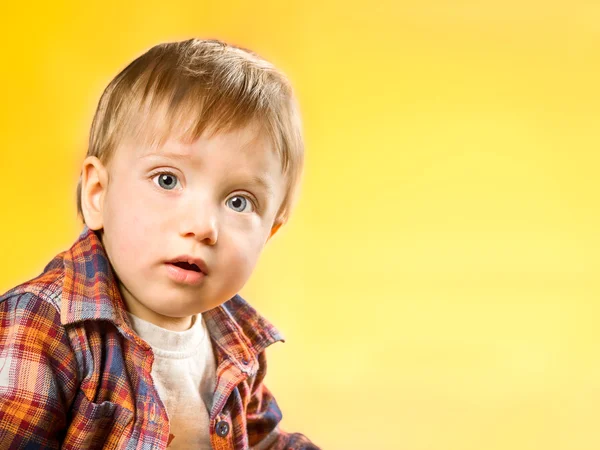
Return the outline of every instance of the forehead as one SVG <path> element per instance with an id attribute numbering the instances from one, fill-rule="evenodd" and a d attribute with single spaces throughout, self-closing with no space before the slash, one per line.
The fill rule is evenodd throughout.
<path id="1" fill-rule="evenodd" d="M 166 154 L 193 159 L 198 159 L 217 151 L 232 153 L 244 158 L 258 158 L 275 154 L 272 144 L 264 132 L 257 126 L 253 124 L 239 128 L 218 130 L 207 129 L 202 135 L 194 139 L 172 134 L 163 139 L 161 143 L 143 148 L 141 152 L 141 156 L 153 154 Z"/>
<path id="2" fill-rule="evenodd" d="M 269 175 L 282 174 L 282 165 L 281 160 L 269 135 L 258 123 L 254 122 L 237 128 L 217 130 L 213 128 L 206 129 L 200 137 L 193 139 L 187 138 L 183 132 L 159 135 L 155 130 L 149 130 L 150 138 L 127 139 L 116 153 L 117 158 L 127 160 L 127 164 L 133 164 L 156 160 L 170 160 L 182 165 L 211 167 L 216 170 L 234 170 L 238 172 L 259 172 Z"/>

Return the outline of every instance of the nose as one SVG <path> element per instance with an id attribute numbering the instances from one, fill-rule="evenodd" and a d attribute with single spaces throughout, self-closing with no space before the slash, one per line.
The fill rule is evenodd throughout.
<path id="1" fill-rule="evenodd" d="M 184 211 L 182 220 L 180 222 L 180 231 L 183 237 L 191 237 L 208 245 L 216 245 L 218 237 L 218 218 L 215 210 L 209 206 L 196 204 Z"/>

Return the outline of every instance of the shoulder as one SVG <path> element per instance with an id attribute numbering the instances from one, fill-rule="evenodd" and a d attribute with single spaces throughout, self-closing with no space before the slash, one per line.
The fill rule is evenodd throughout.
<path id="1" fill-rule="evenodd" d="M 45 271 L 37 277 L 11 289 L 0 297 L 0 388 L 14 389 L 20 385 L 22 389 L 36 391 L 30 383 L 34 382 L 51 390 L 62 391 L 61 386 L 71 386 L 77 378 L 76 362 L 68 334 L 61 322 L 60 303 L 63 275 L 59 267 L 48 265 Z"/>
<path id="2" fill-rule="evenodd" d="M 36 311 L 41 308 L 44 312 L 49 306 L 56 311 L 60 317 L 60 301 L 64 277 L 64 272 L 61 253 L 54 258 L 46 267 L 40 275 L 13 288 L 0 296 L 0 310 L 5 312 L 9 311 L 24 310 Z"/>
<path id="3" fill-rule="evenodd" d="M 60 268 L 50 268 L 39 276 L 8 291 L 0 297 L 0 441 L 16 444 L 35 441 L 47 448 L 53 447 L 58 430 L 63 430 L 67 423 L 66 415 L 79 387 L 79 371 L 75 355 L 67 332 L 61 323 L 60 306 L 62 279 Z M 34 435 L 25 433 L 25 427 L 35 431 Z"/>
<path id="4" fill-rule="evenodd" d="M 52 263 L 56 263 L 56 257 L 38 277 L 23 283 L 9 290 L 0 297 L 0 315 L 3 319 L 0 323 L 0 328 L 4 333 L 7 328 L 22 325 L 33 331 L 47 332 L 49 327 L 61 327 L 60 308 L 64 271 Z M 51 334 L 55 336 L 56 332 Z"/>
<path id="5" fill-rule="evenodd" d="M 64 273 L 56 263 L 56 257 L 39 276 L 13 288 L 0 297 L 0 342 L 2 349 L 0 356 L 7 357 L 6 352 L 17 352 L 10 356 L 24 357 L 29 353 L 45 354 L 48 358 L 53 359 L 59 354 L 62 358 L 70 348 L 69 341 L 61 321 L 60 303 Z"/>

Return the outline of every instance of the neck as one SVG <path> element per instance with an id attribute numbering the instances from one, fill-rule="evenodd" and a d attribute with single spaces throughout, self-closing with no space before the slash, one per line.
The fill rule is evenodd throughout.
<path id="1" fill-rule="evenodd" d="M 132 296 L 123 285 L 119 281 L 119 288 L 124 304 L 129 312 L 139 318 L 170 331 L 184 331 L 189 329 L 192 325 L 194 316 L 174 317 L 166 316 L 151 310 Z"/>

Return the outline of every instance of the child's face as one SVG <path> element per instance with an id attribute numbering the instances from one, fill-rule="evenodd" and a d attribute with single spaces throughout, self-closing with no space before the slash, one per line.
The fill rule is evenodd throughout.
<path id="1" fill-rule="evenodd" d="M 284 195 L 285 179 L 281 172 L 280 160 L 267 138 L 258 134 L 257 128 L 249 126 L 232 132 L 218 133 L 210 138 L 202 137 L 189 145 L 170 139 L 158 150 L 123 146 L 117 149 L 107 168 L 107 182 L 99 201 L 103 243 L 118 279 L 123 298 L 131 312 L 158 325 L 174 329 L 187 326 L 191 315 L 211 309 L 235 295 L 247 281 L 267 240 L 279 227 L 273 223 Z M 203 260 L 196 262 L 205 273 L 176 266 L 173 261 L 189 259 Z"/>

